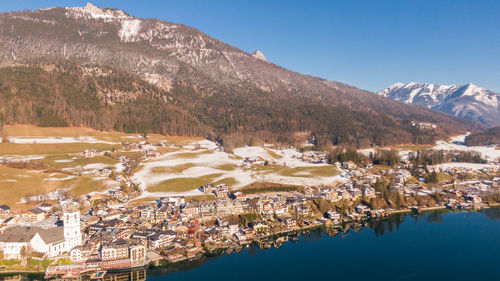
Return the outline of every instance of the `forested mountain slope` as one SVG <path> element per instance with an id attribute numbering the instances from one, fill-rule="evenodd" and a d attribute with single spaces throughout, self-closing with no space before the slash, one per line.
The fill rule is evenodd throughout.
<path id="1" fill-rule="evenodd" d="M 90 4 L 85 7 L 57 8 L 0 14 L 0 112 L 3 121 L 9 123 L 30 123 L 42 126 L 87 126 L 98 129 L 131 132 L 156 132 L 165 134 L 210 137 L 241 144 L 259 140 L 293 143 L 298 132 L 314 133 L 320 144 L 382 145 L 411 142 L 426 143 L 448 134 L 481 127 L 475 123 L 434 111 L 404 104 L 347 85 L 293 72 L 266 61 L 260 52 L 253 56 L 190 27 L 158 20 L 132 17 L 120 10 L 98 8 Z M 414 126 L 415 122 L 425 122 L 437 125 L 435 130 L 422 130 Z"/>

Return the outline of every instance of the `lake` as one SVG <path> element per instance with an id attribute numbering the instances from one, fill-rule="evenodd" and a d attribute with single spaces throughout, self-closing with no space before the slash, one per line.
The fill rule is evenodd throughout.
<path id="1" fill-rule="evenodd" d="M 140 270 L 130 273 L 124 272 L 115 274 L 109 273 L 106 279 L 113 277 L 117 280 L 153 280 L 157 281 L 192 280 L 215 281 L 234 280 L 271 281 L 286 280 L 366 280 L 375 281 L 454 280 L 500 280 L 500 207 L 474 212 L 440 212 L 418 215 L 392 215 L 388 219 L 370 222 L 358 232 L 351 229 L 346 233 L 340 233 L 333 237 L 318 229 L 299 236 L 297 242 L 287 241 L 279 249 L 273 248 L 263 250 L 253 246 L 236 253 L 203 259 L 195 262 L 161 267 L 150 270 Z M 35 279 L 34 276 L 24 276 L 25 279 Z"/>
<path id="2" fill-rule="evenodd" d="M 240 252 L 206 260 L 197 265 L 176 266 L 153 270 L 148 273 L 148 280 L 202 280 L 207 281 L 218 280 L 288 280 L 382 280 L 386 281 L 413 280 L 500 280 L 500 208 L 493 208 L 475 212 L 433 213 L 416 216 L 393 215 L 390 219 L 374 223 L 358 232 L 352 231 L 332 237 L 321 231 L 314 231 L 301 236 L 298 242 L 288 242 L 278 249 L 272 248 L 265 251 L 252 246 Z"/>

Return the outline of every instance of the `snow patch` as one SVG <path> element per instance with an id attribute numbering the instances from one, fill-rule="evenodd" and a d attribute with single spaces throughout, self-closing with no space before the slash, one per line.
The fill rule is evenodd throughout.
<path id="1" fill-rule="evenodd" d="M 120 10 L 105 9 L 101 9 L 97 7 L 90 3 L 86 3 L 88 4 L 84 7 L 66 7 L 67 15 L 78 18 L 79 17 L 98 19 L 105 19 L 105 20 L 121 18 L 127 18 L 128 16 L 127 14 Z"/>
<path id="2" fill-rule="evenodd" d="M 123 42 L 132 42 L 137 34 L 139 33 L 141 21 L 137 19 L 132 19 L 134 20 L 123 20 L 122 25 L 118 35 Z"/>
<path id="3" fill-rule="evenodd" d="M 450 141 L 437 141 L 435 146 L 431 149 L 438 150 L 446 150 L 450 151 L 451 150 L 466 151 L 477 152 L 481 154 L 485 158 L 489 161 L 494 161 L 500 157 L 500 150 L 497 150 L 496 147 L 488 146 L 473 146 L 469 147 L 465 145 L 465 138 L 469 133 L 463 135 L 459 135 L 451 138 Z"/>
<path id="4" fill-rule="evenodd" d="M 64 137 L 27 137 L 19 136 L 17 137 L 10 137 L 9 140 L 10 143 L 23 144 L 55 144 L 78 143 L 96 143 L 117 144 L 115 143 L 98 140 L 92 137 L 82 137 L 78 138 Z"/>

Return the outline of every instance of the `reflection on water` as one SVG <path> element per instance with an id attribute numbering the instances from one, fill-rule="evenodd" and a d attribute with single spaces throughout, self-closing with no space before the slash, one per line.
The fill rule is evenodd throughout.
<path id="1" fill-rule="evenodd" d="M 374 219 L 363 222 L 355 223 L 348 223 L 336 228 L 330 228 L 320 227 L 291 234 L 288 234 L 287 241 L 298 242 L 300 237 L 300 243 L 312 243 L 321 239 L 325 234 L 329 236 L 339 236 L 343 238 L 352 235 L 356 235 L 355 232 L 361 231 L 367 229 L 372 229 L 376 238 L 385 234 L 397 231 L 405 219 L 412 219 L 417 222 L 422 221 L 435 224 L 442 224 L 444 220 L 444 215 L 450 212 L 446 210 L 439 210 L 426 213 L 422 213 L 417 215 L 413 214 L 394 214 L 384 218 L 378 219 Z M 178 264 L 168 264 L 149 270 L 148 275 L 156 277 L 164 276 L 176 272 L 185 272 L 201 266 L 209 261 L 217 258 L 218 256 L 205 257 L 197 261 L 189 262 Z M 500 220 L 500 208 L 492 208 L 479 211 L 484 213 L 487 218 L 494 220 Z M 267 247 L 262 247 L 265 243 L 255 243 L 244 249 L 249 255 L 254 255 L 263 250 L 267 250 Z M 274 242 L 281 237 L 277 236 L 267 240 L 267 245 L 273 245 L 278 248 Z M 221 255 L 227 254 L 222 251 Z"/>
<path id="2" fill-rule="evenodd" d="M 142 281 L 146 280 L 147 276 L 147 271 L 145 267 L 140 269 L 136 269 L 120 271 L 108 271 L 104 276 L 104 278 L 97 280 L 108 281 Z M 45 280 L 43 274 L 9 274 L 7 275 L 0 275 L 0 280 L 5 281 L 12 281 Z M 83 280 L 81 281 L 91 280 L 91 274 L 82 274 L 79 279 L 70 279 L 73 280 Z M 53 278 L 49 280 L 59 281 L 60 280 L 69 280 L 67 279 L 57 278 Z"/>
<path id="3" fill-rule="evenodd" d="M 487 218 L 488 218 L 492 220 L 500 220 L 500 208 L 491 208 L 487 209 L 484 209 L 483 212 Z"/>
<path id="4" fill-rule="evenodd" d="M 376 237 L 378 237 L 387 233 L 393 232 L 399 229 L 400 224 L 404 221 L 405 215 L 401 214 L 395 214 L 383 219 L 367 221 L 366 226 L 373 229 Z"/>
<path id="5" fill-rule="evenodd" d="M 446 211 L 436 211 L 434 212 L 416 215 L 412 214 L 394 214 L 382 219 L 374 219 L 359 223 L 347 223 L 337 228 L 320 227 L 308 230 L 291 233 L 285 236 L 277 236 L 264 239 L 245 248 L 241 248 L 222 250 L 211 256 L 205 256 L 197 260 L 172 264 L 161 262 L 159 266 L 152 266 L 147 269 L 139 269 L 123 272 L 108 272 L 102 280 L 119 281 L 133 281 L 146 280 L 146 276 L 157 277 L 164 277 L 172 273 L 185 272 L 202 266 L 211 261 L 221 256 L 243 251 L 247 254 L 252 255 L 258 254 L 263 249 L 267 249 L 271 247 L 280 248 L 283 243 L 291 243 L 286 241 L 305 243 L 312 243 L 316 242 L 325 236 L 339 236 L 339 238 L 344 238 L 352 235 L 355 236 L 357 231 L 368 231 L 373 230 L 375 237 L 380 237 L 385 234 L 398 231 L 405 219 L 420 221 L 433 224 L 443 224 Z M 39 274 L 14 274 L 10 275 L 0 275 L 0 280 L 43 280 L 43 275 Z M 500 220 L 500 208 L 492 208 L 479 211 L 488 219 L 498 221 Z M 90 275 L 80 276 L 80 280 L 90 280 Z"/>

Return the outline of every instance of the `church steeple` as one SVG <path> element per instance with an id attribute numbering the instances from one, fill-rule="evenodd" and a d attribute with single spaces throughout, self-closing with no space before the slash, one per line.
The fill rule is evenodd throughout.
<path id="1" fill-rule="evenodd" d="M 64 237 L 67 243 L 67 247 L 69 250 L 77 246 L 82 244 L 82 237 L 80 225 L 80 212 L 77 205 L 73 203 L 71 203 L 64 207 L 63 217 Z"/>

